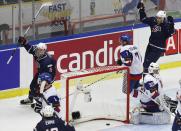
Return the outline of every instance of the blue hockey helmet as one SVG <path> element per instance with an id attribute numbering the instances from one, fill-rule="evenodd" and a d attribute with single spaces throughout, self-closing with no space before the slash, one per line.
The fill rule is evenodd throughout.
<path id="1" fill-rule="evenodd" d="M 46 82 L 50 84 L 52 82 L 52 78 L 51 74 L 44 72 L 46 73 L 41 73 L 38 77 L 38 83 L 41 83 L 43 81 L 48 81 Z"/>
<path id="2" fill-rule="evenodd" d="M 128 35 L 121 35 L 120 38 L 120 40 L 124 41 L 129 42 L 131 41 L 131 37 Z"/>

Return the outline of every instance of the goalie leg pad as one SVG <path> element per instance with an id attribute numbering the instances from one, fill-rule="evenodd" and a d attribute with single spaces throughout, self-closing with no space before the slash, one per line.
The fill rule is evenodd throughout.
<path id="1" fill-rule="evenodd" d="M 135 124 L 135 125 L 140 124 L 140 116 L 139 112 L 134 112 L 136 113 L 131 113 L 131 116 L 130 123 Z"/>
<path id="2" fill-rule="evenodd" d="M 171 118 L 170 114 L 169 114 L 165 111 L 161 112 L 151 113 L 146 112 L 148 113 L 144 112 L 146 113 L 140 113 L 140 123 L 147 124 L 159 125 L 160 124 L 169 124 L 171 120 Z"/>

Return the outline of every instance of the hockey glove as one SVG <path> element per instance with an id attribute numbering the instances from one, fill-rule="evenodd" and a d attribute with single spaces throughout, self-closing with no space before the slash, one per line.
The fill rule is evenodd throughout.
<path id="1" fill-rule="evenodd" d="M 170 23 L 174 23 L 174 20 L 172 16 L 168 16 L 167 19 L 168 22 Z"/>
<path id="2" fill-rule="evenodd" d="M 40 101 L 36 101 L 36 103 L 34 107 L 34 110 L 36 113 L 40 113 L 40 111 L 42 108 L 42 102 Z"/>
<path id="3" fill-rule="evenodd" d="M 27 41 L 25 37 L 20 36 L 18 40 L 18 43 L 23 46 L 24 45 L 25 45 Z"/>
<path id="4" fill-rule="evenodd" d="M 138 10 L 143 9 L 144 10 L 145 9 L 144 4 L 140 1 L 137 6 L 137 9 L 140 9 Z"/>
<path id="5" fill-rule="evenodd" d="M 117 62 L 117 64 L 121 66 L 122 64 L 122 62 L 120 58 Z"/>

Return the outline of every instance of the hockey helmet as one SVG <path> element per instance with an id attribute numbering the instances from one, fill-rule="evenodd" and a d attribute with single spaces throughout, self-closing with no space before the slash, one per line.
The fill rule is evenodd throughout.
<path id="1" fill-rule="evenodd" d="M 39 42 L 41 43 L 37 44 L 35 52 L 35 55 L 38 57 L 40 57 L 44 55 L 47 49 L 47 47 L 45 43 Z"/>
<path id="2" fill-rule="evenodd" d="M 45 81 L 50 84 L 51 82 L 52 84 L 52 78 L 51 74 L 44 72 L 46 73 L 41 73 L 38 77 L 38 84 L 39 84 L 43 81 Z"/>
<path id="3" fill-rule="evenodd" d="M 157 12 L 156 17 L 162 18 L 166 18 L 166 12 L 162 10 L 161 10 Z"/>
<path id="4" fill-rule="evenodd" d="M 121 42 L 122 41 L 130 42 L 131 40 L 130 36 L 128 35 L 121 35 L 120 38 Z"/>
<path id="5" fill-rule="evenodd" d="M 144 87 L 148 90 L 153 90 L 158 89 L 158 81 L 157 81 L 155 77 L 154 79 L 154 77 L 150 75 L 146 75 L 144 79 Z"/>
<path id="6" fill-rule="evenodd" d="M 148 69 L 148 73 L 153 74 L 159 74 L 160 68 L 158 64 L 153 62 L 149 65 Z"/>
<path id="7" fill-rule="evenodd" d="M 47 47 L 45 43 L 40 42 L 37 46 L 38 49 L 47 50 Z"/>
<path id="8" fill-rule="evenodd" d="M 53 117 L 54 113 L 54 108 L 53 110 L 52 106 L 48 105 L 46 106 L 41 110 L 41 114 L 45 117 Z"/>

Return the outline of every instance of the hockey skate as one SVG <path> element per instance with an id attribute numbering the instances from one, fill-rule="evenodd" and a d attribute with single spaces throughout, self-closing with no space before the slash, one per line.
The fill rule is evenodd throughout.
<path id="1" fill-rule="evenodd" d="M 20 104 L 25 105 L 29 105 L 33 103 L 33 99 L 27 98 L 22 100 L 21 99 Z"/>

